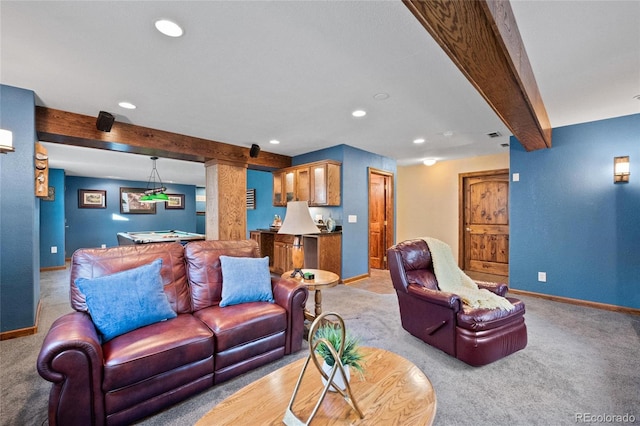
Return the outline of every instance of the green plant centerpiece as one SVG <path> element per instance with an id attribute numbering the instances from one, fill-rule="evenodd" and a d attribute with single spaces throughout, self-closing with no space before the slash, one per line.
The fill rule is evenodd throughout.
<path id="1" fill-rule="evenodd" d="M 335 360 L 332 352 L 324 341 L 328 342 L 338 355 L 343 334 L 345 335 L 344 349 L 340 359 L 345 371 L 348 381 L 350 376 L 349 371 L 349 367 L 354 369 L 358 374 L 360 378 L 363 378 L 364 370 L 362 363 L 363 359 L 363 355 L 360 348 L 358 339 L 344 332 L 337 324 L 328 321 L 319 326 L 313 339 L 319 342 L 316 347 L 316 352 L 324 361 L 323 369 L 328 374 L 334 368 Z M 344 384 L 340 382 L 342 378 L 339 373 L 334 376 L 333 384 L 344 390 Z M 332 386 L 330 390 L 335 391 Z"/>

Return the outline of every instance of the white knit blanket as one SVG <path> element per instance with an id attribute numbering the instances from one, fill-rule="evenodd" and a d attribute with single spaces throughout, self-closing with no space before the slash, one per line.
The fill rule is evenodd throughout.
<path id="1" fill-rule="evenodd" d="M 478 288 L 477 284 L 460 269 L 454 259 L 449 245 L 437 239 L 428 237 L 423 237 L 430 250 L 435 274 L 440 290 L 458 295 L 466 305 L 475 308 L 500 309 L 509 311 L 515 308 L 507 299 L 496 294 L 488 290 Z"/>

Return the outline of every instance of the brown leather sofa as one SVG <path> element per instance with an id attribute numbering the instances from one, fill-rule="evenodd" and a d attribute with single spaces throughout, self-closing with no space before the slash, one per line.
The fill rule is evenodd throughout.
<path id="1" fill-rule="evenodd" d="M 306 288 L 292 281 L 271 276 L 274 303 L 256 301 L 220 308 L 222 277 L 219 255 L 259 257 L 256 241 L 203 241 L 189 243 L 184 247 L 178 243 L 165 243 L 124 246 L 105 249 L 80 249 L 72 256 L 70 299 L 75 312 L 64 315 L 54 322 L 45 339 L 37 361 L 38 371 L 44 379 L 53 382 L 49 400 L 49 425 L 83 425 L 128 424 L 157 412 L 217 384 L 301 349 L 304 323 L 303 311 L 308 293 Z M 177 317 L 139 328 L 102 343 L 90 317 L 84 296 L 75 285 L 76 277 L 95 278 L 147 264 L 159 258 L 163 261 L 161 272 L 165 293 Z"/>
<path id="2" fill-rule="evenodd" d="M 434 273 L 430 252 L 426 242 L 421 239 L 403 241 L 388 249 L 388 259 L 391 277 L 398 299 L 402 325 L 405 330 L 427 343 L 472 366 L 481 366 L 495 361 L 526 347 L 527 341 L 527 332 L 524 320 L 525 307 L 523 301 L 510 297 L 506 298 L 516 307 L 512 311 L 472 308 L 463 304 L 459 296 L 439 290 L 438 283 Z M 479 287 L 484 288 L 504 297 L 509 288 L 504 284 L 491 283 L 476 281 Z"/>

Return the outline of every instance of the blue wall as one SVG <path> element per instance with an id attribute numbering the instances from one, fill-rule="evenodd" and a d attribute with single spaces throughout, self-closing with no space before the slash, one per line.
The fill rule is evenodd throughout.
<path id="1" fill-rule="evenodd" d="M 35 125 L 35 97 L 32 91 L 4 85 L 0 85 L 0 128 L 12 131 L 15 152 L 0 156 L 0 332 L 35 326 L 36 313 L 40 295 L 39 242 L 40 201 L 34 195 L 34 160 L 36 136 Z"/>
<path id="2" fill-rule="evenodd" d="M 274 215 L 278 214 L 283 220 L 287 209 L 284 207 L 273 206 L 272 196 L 273 190 L 273 176 L 271 172 L 267 172 L 254 170 L 247 170 L 247 189 L 256 189 L 256 209 L 252 210 L 247 210 L 247 238 L 249 238 L 249 231 L 259 229 L 266 229 L 273 223 Z"/>
<path id="3" fill-rule="evenodd" d="M 195 201 L 196 187 L 192 185 L 165 184 L 168 194 L 185 194 L 185 209 L 165 209 L 164 203 L 156 203 L 156 214 L 120 214 L 120 187 L 139 188 L 146 188 L 147 182 L 90 178 L 84 177 L 66 176 L 66 185 L 65 207 L 67 220 L 66 245 L 66 256 L 70 257 L 76 249 L 90 247 L 100 247 L 103 243 L 108 247 L 118 245 L 116 236 L 118 232 L 163 230 L 178 230 L 190 232 L 196 232 L 196 205 Z M 78 189 L 95 189 L 107 191 L 107 209 L 94 209 L 78 208 Z"/>
<path id="4" fill-rule="evenodd" d="M 640 309 L 640 147 L 640 114 L 553 129 L 553 148 L 526 153 L 517 140 L 511 140 L 510 165 L 511 173 L 520 173 L 520 180 L 510 184 L 510 284 L 513 288 L 559 296 Z M 631 169 L 630 184 L 613 184 L 613 156 L 630 155 Z M 547 272 L 547 283 L 537 282 L 537 271 Z"/>
<path id="5" fill-rule="evenodd" d="M 342 162 L 341 186 L 342 203 L 341 207 L 310 208 L 312 215 L 321 214 L 325 217 L 331 217 L 336 220 L 336 224 L 342 226 L 342 278 L 347 279 L 369 274 L 369 264 L 368 199 L 368 192 L 369 184 L 368 180 L 369 168 L 373 168 L 386 171 L 396 175 L 397 167 L 395 160 L 352 147 L 347 145 L 339 145 L 334 147 L 297 156 L 292 159 L 292 164 L 295 165 L 327 159 L 331 159 Z M 349 215 L 357 216 L 357 223 L 348 223 L 347 219 Z"/>
<path id="6" fill-rule="evenodd" d="M 40 268 L 57 267 L 65 267 L 65 177 L 64 170 L 58 169 L 49 169 L 49 187 L 53 187 L 55 191 L 55 197 L 54 201 L 40 200 Z M 51 247 L 57 247 L 57 253 L 51 253 Z"/>
<path id="7" fill-rule="evenodd" d="M 196 215 L 196 233 L 202 234 L 206 234 L 206 187 L 196 187 L 196 212 L 201 214 Z M 197 201 L 197 197 L 204 197 L 205 201 Z"/>

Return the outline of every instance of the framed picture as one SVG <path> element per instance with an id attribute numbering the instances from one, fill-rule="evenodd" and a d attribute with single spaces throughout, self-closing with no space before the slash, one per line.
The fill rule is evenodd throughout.
<path id="1" fill-rule="evenodd" d="M 156 214 L 156 203 L 141 202 L 140 197 L 144 196 L 145 189 L 141 188 L 134 188 L 120 187 L 120 212 L 123 214 Z"/>
<path id="2" fill-rule="evenodd" d="M 55 201 L 55 187 L 51 186 L 49 186 L 48 189 L 48 194 L 47 196 L 42 198 L 43 201 Z"/>
<path id="3" fill-rule="evenodd" d="M 183 194 L 167 194 L 167 195 L 169 199 L 165 204 L 165 209 L 184 209 L 185 207 L 185 195 Z"/>
<path id="4" fill-rule="evenodd" d="M 105 209 L 107 205 L 106 190 L 92 190 L 78 189 L 78 208 L 90 208 Z"/>

